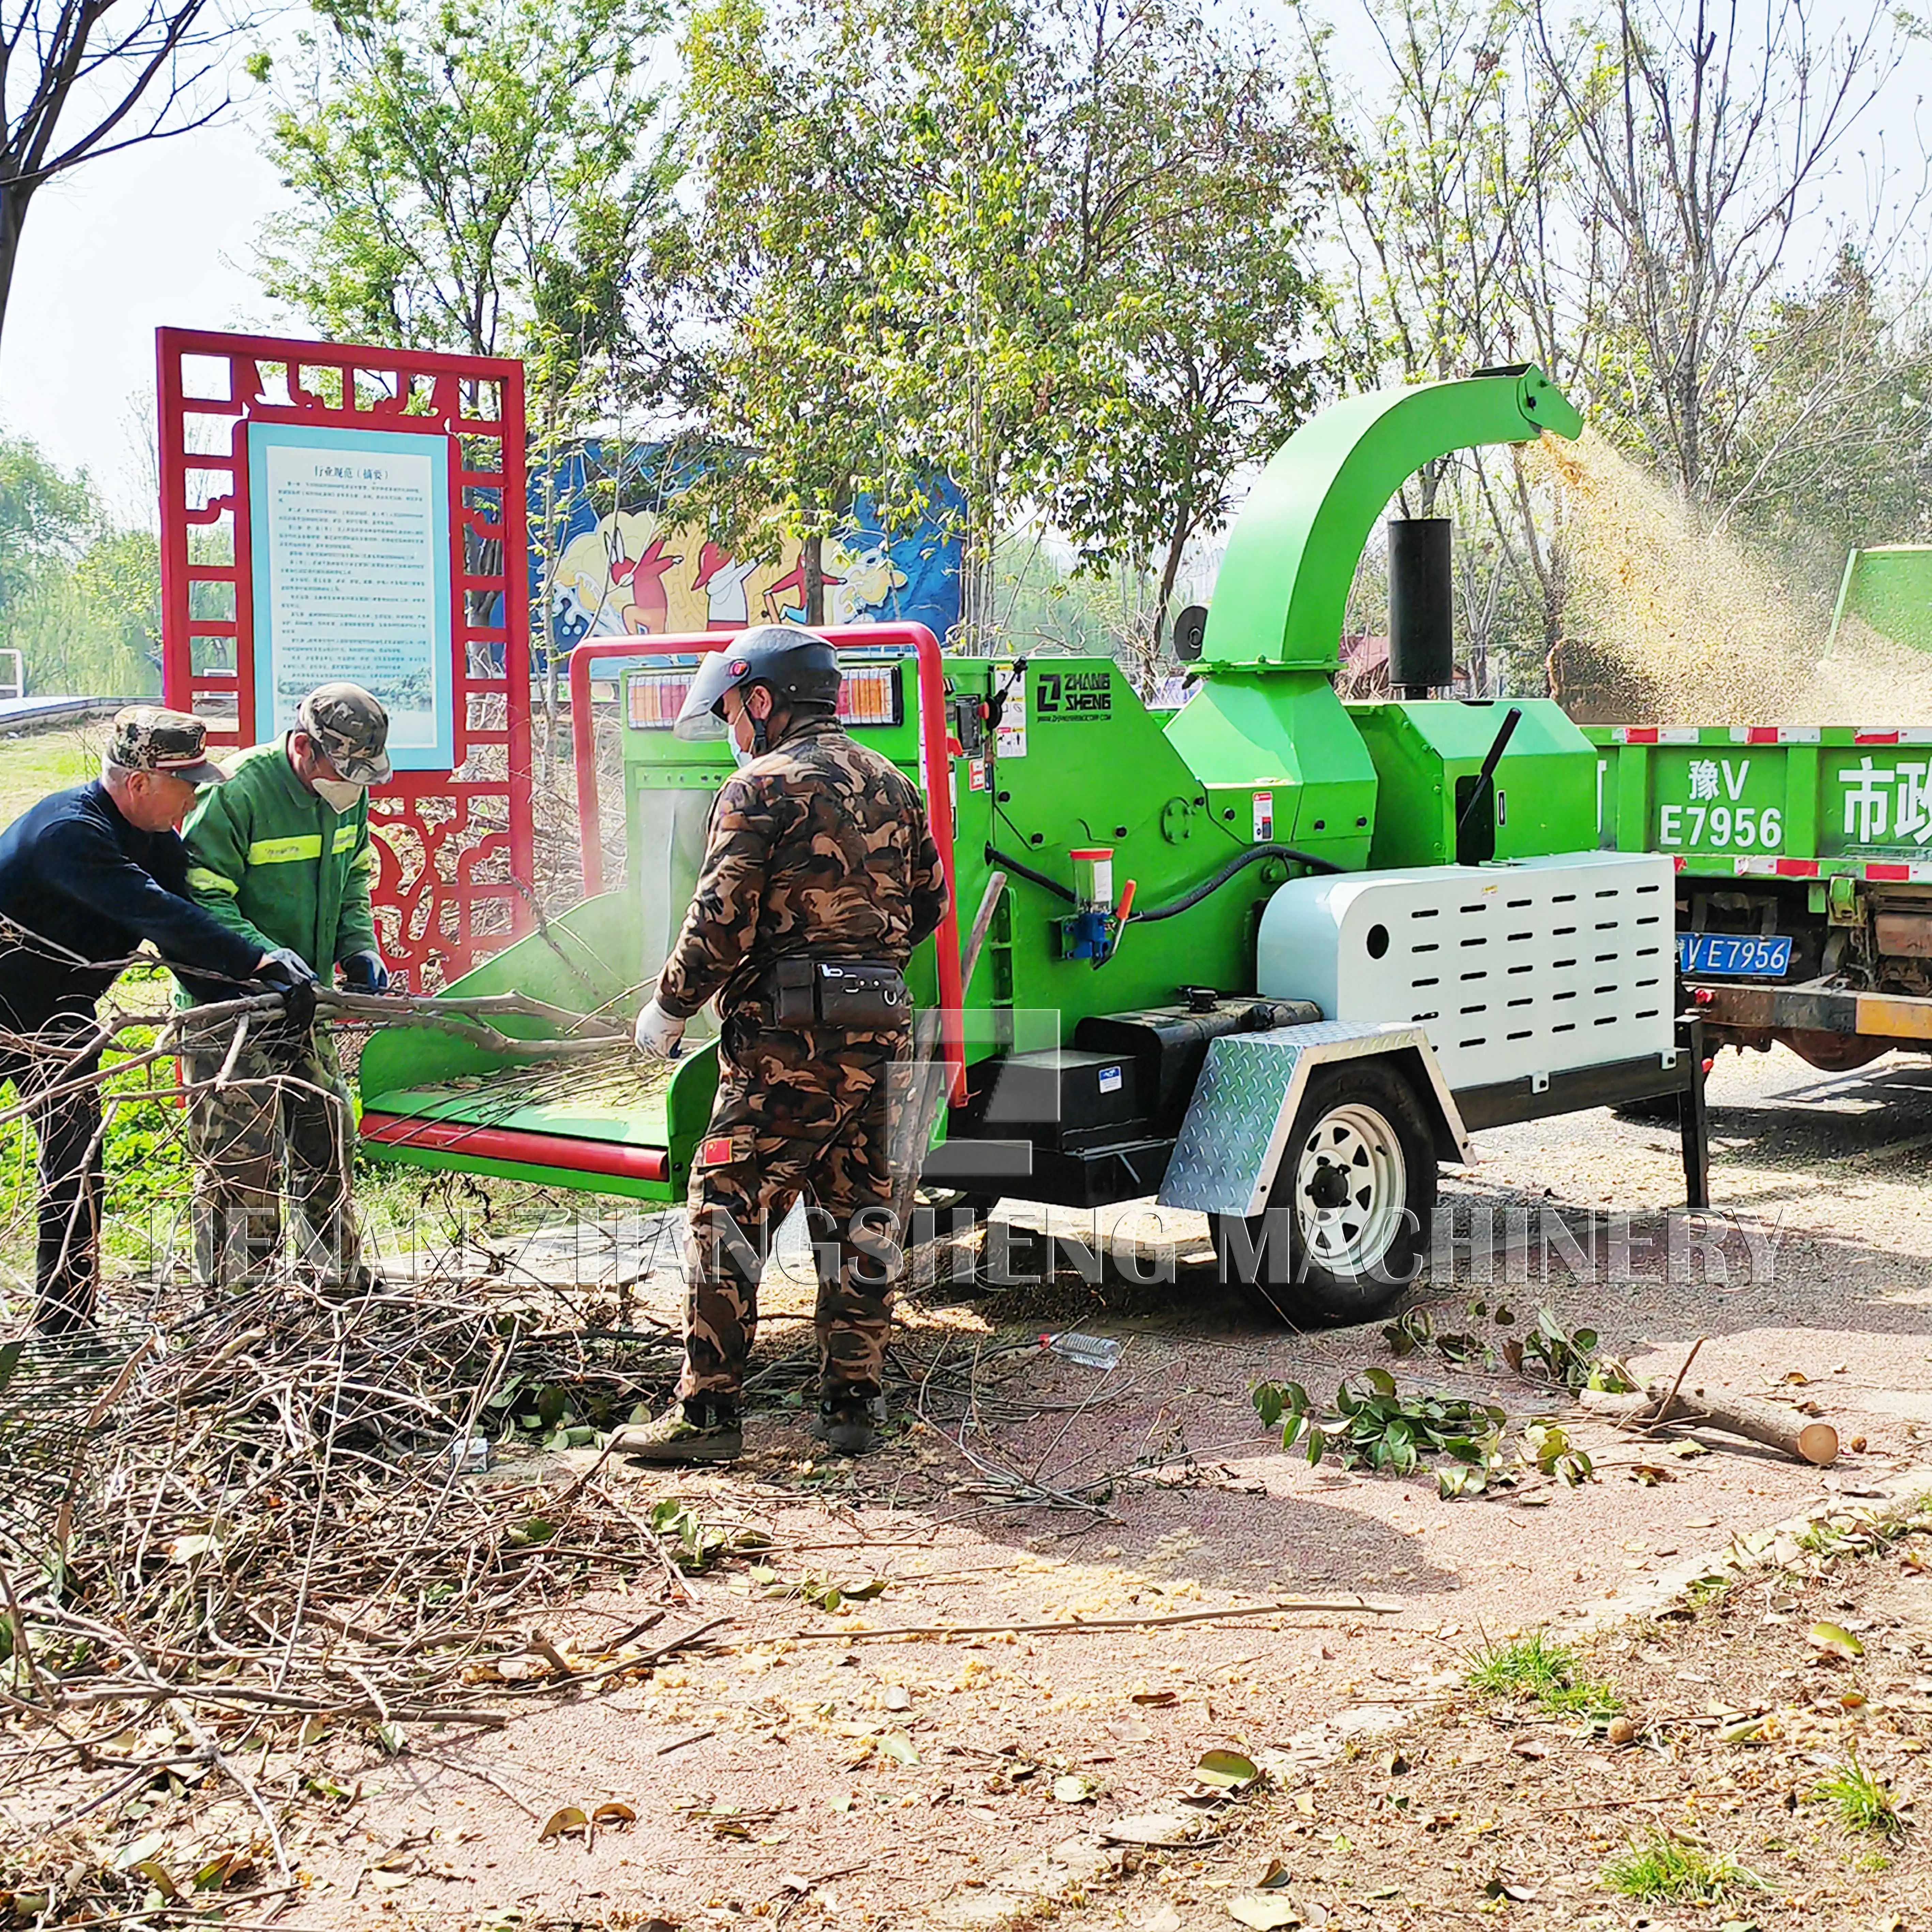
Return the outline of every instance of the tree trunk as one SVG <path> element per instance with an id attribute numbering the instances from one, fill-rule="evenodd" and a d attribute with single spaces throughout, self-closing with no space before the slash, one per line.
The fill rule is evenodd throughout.
<path id="1" fill-rule="evenodd" d="M 1169 610 L 1188 534 L 1186 527 L 1178 527 L 1172 536 L 1166 556 L 1159 586 L 1151 636 L 1152 655 L 1157 664 L 1166 642 Z"/>
<path id="2" fill-rule="evenodd" d="M 0 332 L 4 332 L 4 318 L 16 262 L 25 218 L 33 190 L 14 182 L 0 189 Z"/>
<path id="3" fill-rule="evenodd" d="M 825 623 L 825 588 L 823 557 L 824 538 L 814 533 L 802 539 L 801 562 L 802 577 L 802 598 L 806 624 L 817 628 Z"/>

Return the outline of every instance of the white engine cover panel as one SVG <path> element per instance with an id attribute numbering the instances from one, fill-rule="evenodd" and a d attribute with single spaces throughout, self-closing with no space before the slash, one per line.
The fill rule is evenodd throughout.
<path id="1" fill-rule="evenodd" d="M 1329 1020 L 1423 1026 L 1452 1090 L 1674 1052 L 1675 940 L 1673 869 L 1667 856 L 1594 851 L 1551 855 L 1494 864 L 1308 877 L 1290 881 L 1276 891 L 1263 914 L 1258 940 L 1257 992 L 1263 997 L 1312 1000 Z"/>

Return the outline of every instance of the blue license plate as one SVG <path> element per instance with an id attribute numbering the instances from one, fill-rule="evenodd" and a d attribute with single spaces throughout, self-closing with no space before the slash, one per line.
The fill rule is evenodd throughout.
<path id="1" fill-rule="evenodd" d="M 1788 937 L 1756 937 L 1704 933 L 1678 935 L 1680 970 L 1685 974 L 1742 976 L 1782 976 L 1788 969 L 1792 940 Z"/>

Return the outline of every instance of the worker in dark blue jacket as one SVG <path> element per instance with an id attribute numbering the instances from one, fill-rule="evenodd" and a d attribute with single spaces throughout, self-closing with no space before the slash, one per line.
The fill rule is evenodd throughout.
<path id="1" fill-rule="evenodd" d="M 0 833 L 0 1074 L 33 1108 L 40 1184 L 35 1326 L 44 1334 L 66 1334 L 93 1318 L 102 1191 L 102 1107 L 92 1078 L 102 1048 L 94 1006 L 144 940 L 169 962 L 230 982 L 256 979 L 292 991 L 314 981 L 305 962 L 262 952 L 185 897 L 187 855 L 176 830 L 201 786 L 226 776 L 207 756 L 204 724 L 190 715 L 142 705 L 118 712 L 100 778 L 44 799 Z"/>

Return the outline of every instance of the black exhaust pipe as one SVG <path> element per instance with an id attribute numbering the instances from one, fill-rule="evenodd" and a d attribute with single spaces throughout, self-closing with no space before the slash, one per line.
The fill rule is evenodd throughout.
<path id="1" fill-rule="evenodd" d="M 1432 518 L 1393 519 L 1388 522 L 1390 636 L 1388 674 L 1393 694 L 1400 698 L 1424 698 L 1454 684 L 1452 519 Z"/>

